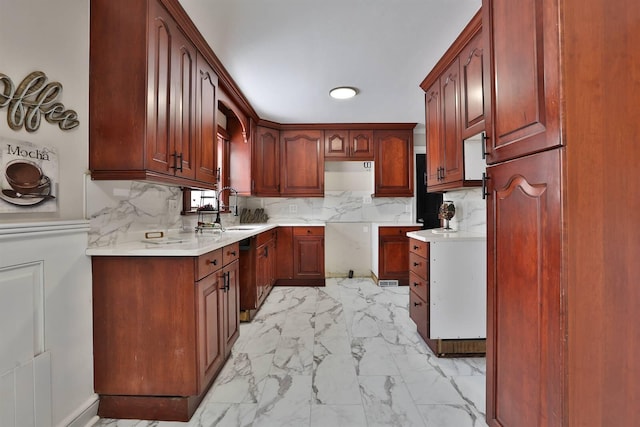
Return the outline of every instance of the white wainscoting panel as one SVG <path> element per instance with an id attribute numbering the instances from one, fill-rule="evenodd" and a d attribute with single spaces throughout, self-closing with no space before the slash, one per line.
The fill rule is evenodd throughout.
<path id="1" fill-rule="evenodd" d="M 93 411 L 97 397 L 93 390 L 91 275 L 90 259 L 86 254 L 89 225 L 87 220 L 33 223 L 0 224 L 0 427 L 66 427 L 78 419 L 86 417 L 88 409 Z"/>

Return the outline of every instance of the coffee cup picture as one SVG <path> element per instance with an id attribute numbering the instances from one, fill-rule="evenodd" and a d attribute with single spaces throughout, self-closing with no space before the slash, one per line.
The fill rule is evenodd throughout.
<path id="1" fill-rule="evenodd" d="M 57 194 L 59 162 L 56 149 L 52 147 L 0 137 L 0 214 L 23 212 L 27 213 L 54 212 L 58 209 Z"/>
<path id="2" fill-rule="evenodd" d="M 5 171 L 5 177 L 7 182 L 14 191 L 21 194 L 43 194 L 47 191 L 50 184 L 50 179 L 44 175 L 40 167 L 36 164 L 32 162 L 24 160 L 15 160 L 7 164 Z"/>
<path id="3" fill-rule="evenodd" d="M 51 180 L 48 176 L 44 174 L 40 166 L 34 162 L 27 160 L 18 159 L 8 162 L 5 166 L 4 179 L 10 188 L 3 188 L 1 198 L 10 203 L 15 205 L 26 206 L 31 206 L 46 200 L 55 198 L 51 193 Z"/>

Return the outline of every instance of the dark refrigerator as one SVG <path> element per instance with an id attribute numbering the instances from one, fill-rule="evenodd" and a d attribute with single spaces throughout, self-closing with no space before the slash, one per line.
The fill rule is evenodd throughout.
<path id="1" fill-rule="evenodd" d="M 443 193 L 427 193 L 426 178 L 426 154 L 416 154 L 416 222 L 422 224 L 423 229 L 441 228 L 441 223 L 438 217 L 438 212 L 443 200 Z"/>

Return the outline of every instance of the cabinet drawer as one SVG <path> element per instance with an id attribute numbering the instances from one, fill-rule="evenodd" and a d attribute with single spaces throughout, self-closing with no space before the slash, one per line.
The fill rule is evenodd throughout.
<path id="1" fill-rule="evenodd" d="M 410 252 L 414 253 L 423 258 L 428 258 L 428 254 L 429 244 L 425 242 L 415 239 L 411 238 L 413 239 L 410 239 L 410 244 L 409 248 Z"/>
<path id="2" fill-rule="evenodd" d="M 202 255 L 197 258 L 197 270 L 196 272 L 197 280 L 199 280 L 218 270 L 223 267 L 222 256 L 222 249 L 218 249 Z"/>
<path id="3" fill-rule="evenodd" d="M 260 246 L 271 240 L 275 240 L 276 238 L 276 229 L 272 229 L 261 233 L 257 235 L 257 246 Z"/>
<path id="4" fill-rule="evenodd" d="M 428 263 L 426 258 L 421 257 L 411 251 L 409 254 L 409 270 L 414 273 L 420 277 L 424 279 L 428 278 L 427 270 L 428 268 Z"/>
<path id="5" fill-rule="evenodd" d="M 302 227 L 297 226 L 293 227 L 293 235 L 295 236 L 308 235 L 319 236 L 323 236 L 324 234 L 324 227 L 316 226 L 306 227 Z"/>
<path id="6" fill-rule="evenodd" d="M 420 230 L 420 227 L 415 226 L 413 227 L 380 227 L 378 234 L 380 236 L 393 236 L 397 235 L 405 237 L 407 233 L 414 231 Z"/>
<path id="7" fill-rule="evenodd" d="M 429 308 L 427 303 L 419 297 L 412 289 L 409 293 L 409 311 L 410 317 L 414 322 L 416 324 L 418 333 L 425 339 L 429 339 Z"/>
<path id="8" fill-rule="evenodd" d="M 222 257 L 223 265 L 227 265 L 232 262 L 239 259 L 239 243 L 238 242 L 225 246 L 222 250 L 223 252 Z"/>
<path id="9" fill-rule="evenodd" d="M 409 283 L 411 291 L 415 292 L 419 297 L 425 301 L 428 301 L 428 279 L 423 278 L 412 272 L 411 271 L 409 279 Z"/>

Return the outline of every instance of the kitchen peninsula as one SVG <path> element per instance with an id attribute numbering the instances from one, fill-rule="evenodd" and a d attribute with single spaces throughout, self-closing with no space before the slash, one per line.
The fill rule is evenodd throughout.
<path id="1" fill-rule="evenodd" d="M 486 234 L 461 231 L 449 233 L 438 233 L 431 230 L 423 230 L 407 233 L 409 239 L 410 298 L 409 315 L 416 324 L 418 332 L 436 355 L 445 356 L 484 354 L 486 350 Z"/>

